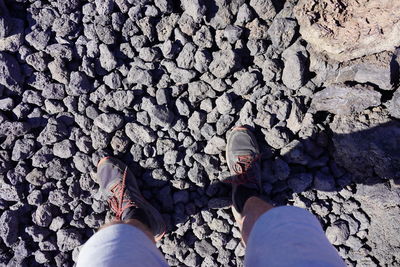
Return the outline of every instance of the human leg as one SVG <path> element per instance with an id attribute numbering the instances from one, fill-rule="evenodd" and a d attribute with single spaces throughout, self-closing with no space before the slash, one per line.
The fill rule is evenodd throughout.
<path id="1" fill-rule="evenodd" d="M 346 266 L 337 251 L 329 242 L 319 222 L 314 215 L 304 209 L 290 206 L 284 206 L 271 209 L 260 216 L 253 225 L 253 226 L 247 241 L 245 260 L 245 266 L 329 266 Z"/>
<path id="2" fill-rule="evenodd" d="M 238 224 L 242 234 L 242 241 L 246 244 L 249 235 L 254 224 L 258 217 L 273 207 L 258 197 L 261 192 L 261 178 L 259 160 L 260 154 L 257 142 L 253 134 L 246 128 L 241 126 L 233 129 L 228 137 L 226 152 L 227 161 L 232 177 L 226 181 L 232 184 L 232 211 L 236 221 Z"/>
<path id="3" fill-rule="evenodd" d="M 154 245 L 155 242 L 161 239 L 165 232 L 165 224 L 161 215 L 150 203 L 145 200 L 141 194 L 137 185 L 135 177 L 125 164 L 116 159 L 107 157 L 101 160 L 98 165 L 97 174 L 97 181 L 100 186 L 99 190 L 103 198 L 107 199 L 110 205 L 111 211 L 115 216 L 112 222 L 102 226 L 97 233 L 90 238 L 85 244 L 82 249 L 78 259 L 78 266 L 126 266 L 135 266 L 135 262 L 139 266 L 166 266 L 166 263 L 161 254 Z"/>
<path id="4" fill-rule="evenodd" d="M 245 265 L 250 266 L 345 266 L 335 249 L 328 241 L 317 219 L 308 211 L 294 207 L 274 207 L 260 198 L 261 186 L 261 179 L 259 161 L 259 149 L 255 138 L 251 132 L 243 127 L 234 128 L 228 138 L 226 152 L 227 163 L 233 178 L 229 181 L 232 185 L 232 211 L 242 233 L 242 239 L 246 246 Z"/>
<path id="5" fill-rule="evenodd" d="M 253 227 L 256 222 L 261 215 L 273 208 L 273 206 L 265 201 L 258 197 L 253 196 L 248 199 L 245 204 L 241 215 L 242 219 L 241 222 L 238 222 L 239 225 L 241 230 L 242 239 L 245 244 L 247 244 L 247 242 Z"/>
<path id="6" fill-rule="evenodd" d="M 126 223 L 116 223 L 103 228 L 94 234 L 83 246 L 78 257 L 77 267 L 113 267 L 138 266 L 153 267 L 168 266 L 163 256 L 154 244 L 154 241 L 136 226 Z"/>
<path id="7" fill-rule="evenodd" d="M 121 224 L 125 224 L 130 225 L 142 231 L 153 243 L 156 242 L 153 235 L 148 227 L 142 222 L 137 219 L 126 219 L 128 220 L 120 221 L 112 221 L 100 227 L 98 230 L 99 231 L 113 225 Z"/>

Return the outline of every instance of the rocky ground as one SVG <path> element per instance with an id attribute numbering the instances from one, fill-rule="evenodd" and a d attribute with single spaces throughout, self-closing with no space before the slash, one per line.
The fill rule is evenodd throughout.
<path id="1" fill-rule="evenodd" d="M 226 134 L 233 125 L 246 125 L 254 130 L 262 151 L 263 186 L 265 197 L 277 205 L 293 205 L 306 208 L 318 217 L 329 239 L 349 266 L 400 266 L 400 116 L 399 61 L 398 56 L 400 17 L 397 1 L 354 1 L 366 5 L 360 10 L 351 1 L 193 0 L 57 0 L 0 0 L 0 266 L 73 266 L 82 245 L 108 217 L 106 204 L 97 195 L 98 186 L 95 182 L 96 163 L 104 155 L 113 155 L 127 162 L 136 174 L 144 194 L 162 213 L 168 225 L 168 234 L 158 245 L 171 266 L 242 266 L 245 252 L 237 226 L 230 211 L 230 187 L 221 182 L 229 175 L 224 154 Z M 349 46 L 343 46 L 339 38 L 347 39 L 358 25 L 363 28 Z M 391 14 L 389 22 L 382 14 Z M 379 30 L 368 35 L 371 29 Z"/>

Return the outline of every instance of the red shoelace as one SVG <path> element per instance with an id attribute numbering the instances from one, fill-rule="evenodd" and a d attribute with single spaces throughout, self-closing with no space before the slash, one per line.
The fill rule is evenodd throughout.
<path id="1" fill-rule="evenodd" d="M 224 182 L 232 184 L 236 184 L 238 185 L 242 184 L 253 183 L 257 184 L 258 183 L 254 176 L 249 176 L 248 174 L 248 170 L 252 167 L 253 163 L 260 159 L 260 154 L 259 154 L 255 156 L 249 155 L 242 155 L 238 156 L 238 160 L 233 166 L 233 171 L 235 172 L 236 176 L 236 177 L 225 180 Z"/>
<path id="2" fill-rule="evenodd" d="M 121 220 L 122 215 L 124 211 L 128 208 L 132 207 L 136 207 L 136 206 L 129 197 L 129 196 L 126 191 L 126 183 L 127 169 L 126 167 L 123 175 L 122 180 L 122 181 L 116 184 L 111 188 L 111 193 L 112 191 L 113 195 L 108 201 L 112 211 L 116 214 L 114 220 Z"/>

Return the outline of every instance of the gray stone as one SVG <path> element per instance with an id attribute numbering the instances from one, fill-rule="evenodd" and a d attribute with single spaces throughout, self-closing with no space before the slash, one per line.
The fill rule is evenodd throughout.
<path id="1" fill-rule="evenodd" d="M 194 59 L 195 53 L 197 49 L 195 45 L 193 43 L 189 42 L 187 43 L 186 43 L 176 59 L 177 65 L 178 67 L 186 69 L 190 69 L 193 68 L 194 64 Z"/>
<path id="2" fill-rule="evenodd" d="M 210 256 L 216 252 L 216 249 L 206 240 L 202 240 L 200 241 L 196 241 L 194 245 L 195 250 L 200 256 L 204 258 L 208 256 Z"/>
<path id="3" fill-rule="evenodd" d="M 66 163 L 66 162 L 61 160 L 57 158 L 54 158 L 53 160 L 49 162 L 48 166 L 46 169 L 45 175 L 48 179 L 49 178 L 57 180 L 63 180 L 67 178 L 70 174 L 70 168 Z"/>
<path id="4" fill-rule="evenodd" d="M 48 179 L 47 179 L 43 170 L 41 169 L 34 168 L 32 171 L 27 174 L 26 179 L 30 184 L 37 186 L 41 186 L 46 183 Z"/>
<path id="5" fill-rule="evenodd" d="M 114 5 L 114 1 L 110 0 L 95 0 L 96 10 L 97 11 L 99 15 L 109 15 L 112 13 Z"/>
<path id="6" fill-rule="evenodd" d="M 230 227 L 228 223 L 224 220 L 213 218 L 210 224 L 209 225 L 210 229 L 221 233 L 230 233 Z"/>
<path id="7" fill-rule="evenodd" d="M 81 152 L 77 152 L 73 157 L 73 162 L 74 164 L 76 169 L 82 173 L 89 173 L 93 168 L 91 162 L 91 158 L 87 155 Z M 93 144 L 94 146 L 96 145 L 94 144 Z"/>
<path id="8" fill-rule="evenodd" d="M 265 22 L 264 22 L 258 18 L 255 18 L 254 20 L 247 24 L 246 23 L 246 28 L 248 28 L 249 32 L 249 41 L 254 41 L 263 40 L 267 38 L 268 38 L 268 27 Z"/>
<path id="9" fill-rule="evenodd" d="M 29 158 L 34 154 L 35 142 L 33 139 L 29 139 L 25 138 L 23 139 L 19 139 L 16 141 L 12 150 L 12 154 L 11 158 L 13 161 L 17 161 L 22 160 Z"/>
<path id="10" fill-rule="evenodd" d="M 210 65 L 209 69 L 212 74 L 218 78 L 224 78 L 227 76 L 234 70 L 238 67 L 239 63 L 239 59 L 235 52 L 231 50 L 220 50 L 222 51 L 214 52 L 213 55 L 213 60 Z"/>
<path id="11" fill-rule="evenodd" d="M 178 112 L 180 115 L 188 117 L 190 115 L 190 111 L 189 107 L 184 98 L 178 98 L 177 100 L 176 98 L 175 105 L 176 107 Z"/>
<path id="12" fill-rule="evenodd" d="M 341 220 L 337 220 L 339 221 L 336 221 L 330 226 L 326 229 L 326 235 L 329 241 L 334 245 L 340 245 L 344 244 L 349 237 L 349 230 L 348 226 L 346 222 Z"/>
<path id="13" fill-rule="evenodd" d="M 94 119 L 94 125 L 95 125 L 101 129 L 108 133 L 110 133 L 114 132 L 123 126 L 124 121 L 122 116 L 118 114 L 110 113 L 103 113 Z"/>
<path id="14" fill-rule="evenodd" d="M 324 173 L 320 171 L 318 171 L 314 176 L 314 188 L 318 190 L 327 191 L 334 191 L 336 188 L 335 180 L 333 176 L 329 174 Z"/>
<path id="15" fill-rule="evenodd" d="M 268 82 L 269 81 L 278 81 L 281 79 L 282 71 L 282 66 L 281 62 L 277 59 L 265 59 L 262 66 L 262 73 L 264 80 L 264 81 Z"/>
<path id="16" fill-rule="evenodd" d="M 390 59 L 387 59 L 386 65 L 379 64 L 375 61 L 370 61 L 365 60 L 365 62 L 359 63 L 345 67 L 341 68 L 339 73 L 334 79 L 335 83 L 340 83 L 350 81 L 355 81 L 359 83 L 371 83 L 377 85 L 380 89 L 387 90 L 392 90 L 393 88 L 392 77 L 391 79 L 392 73 L 390 65 Z"/>
<path id="17" fill-rule="evenodd" d="M 398 220 L 399 220 L 400 209 L 397 204 L 400 199 L 400 190 L 398 185 L 394 182 L 389 180 L 387 183 L 365 184 L 357 184 L 356 193 L 352 195 L 360 204 L 363 215 L 361 220 L 364 221 L 363 228 L 367 227 L 368 235 L 363 244 L 372 247 L 378 246 L 380 248 L 371 250 L 370 255 L 378 259 L 380 263 L 385 263 L 390 264 L 399 259 L 399 251 L 400 237 L 396 234 L 399 230 Z M 358 245 L 360 243 L 354 240 L 356 242 L 352 242 L 348 245 Z M 366 213 L 369 218 L 364 218 Z M 356 216 L 357 220 L 361 217 L 360 216 Z"/>
<path id="18" fill-rule="evenodd" d="M 25 40 L 32 46 L 37 50 L 40 51 L 45 49 L 47 45 L 50 40 L 50 32 L 48 31 L 41 31 L 38 29 L 36 29 L 32 31 L 25 36 Z"/>
<path id="19" fill-rule="evenodd" d="M 308 173 L 297 173 L 299 174 L 294 174 L 289 177 L 288 182 L 288 186 L 296 193 L 300 193 L 306 191 L 311 185 L 313 181 L 313 177 L 312 174 Z"/>
<path id="20" fill-rule="evenodd" d="M 274 46 L 275 47 L 281 51 L 289 47 L 295 35 L 296 31 L 297 24 L 296 20 L 291 19 L 287 18 L 275 18 L 272 23 L 268 30 L 268 33 Z"/>
<path id="21" fill-rule="evenodd" d="M 195 62 L 194 67 L 198 72 L 203 73 L 207 72 L 209 67 L 209 65 L 212 59 L 211 54 L 208 50 L 204 49 L 198 49 L 195 54 Z"/>
<path id="22" fill-rule="evenodd" d="M 33 225 L 25 228 L 25 232 L 31 236 L 34 242 L 39 242 L 43 241 L 46 237 L 50 235 L 50 231 L 49 231 L 45 228 L 39 227 L 35 225 Z"/>
<path id="23" fill-rule="evenodd" d="M 205 174 L 203 169 L 196 161 L 193 165 L 193 167 L 188 171 L 187 175 L 190 181 L 191 181 L 198 186 L 202 187 L 205 185 L 204 176 Z"/>
<path id="24" fill-rule="evenodd" d="M 10 246 L 16 243 L 18 239 L 18 233 L 19 219 L 18 215 L 15 211 L 5 210 L 0 217 L 0 235 L 3 240 L 3 241 L 6 246 Z"/>
<path id="25" fill-rule="evenodd" d="M 216 133 L 215 129 L 214 128 L 211 124 L 205 123 L 201 129 L 200 130 L 201 135 L 207 140 L 210 141 L 210 140 Z M 220 144 L 220 141 L 216 140 L 215 141 L 213 141 L 219 144 Z M 211 152 L 211 149 L 210 150 Z"/>
<path id="26" fill-rule="evenodd" d="M 292 103 L 291 104 L 291 109 L 290 114 L 287 120 L 287 128 L 288 128 L 294 133 L 296 133 L 301 129 L 303 120 L 305 115 L 302 109 L 303 109 L 303 106 L 301 104 L 299 99 L 293 99 Z"/>
<path id="27" fill-rule="evenodd" d="M 153 123 L 164 128 L 171 128 L 175 117 L 173 113 L 168 107 L 167 105 L 155 105 L 151 103 L 150 103 L 146 105 L 142 105 L 142 108 L 147 111 L 151 119 L 152 123 Z"/>
<path id="28" fill-rule="evenodd" d="M 243 3 L 245 4 L 241 5 L 238 11 L 236 20 L 235 24 L 240 25 L 242 25 L 252 20 L 253 16 L 253 12 L 252 11 L 247 3 Z"/>
<path id="29" fill-rule="evenodd" d="M 36 210 L 34 220 L 37 225 L 43 227 L 47 227 L 49 226 L 51 222 L 53 217 L 52 212 L 52 207 L 50 204 L 46 203 L 45 204 L 39 205 L 37 209 Z"/>
<path id="30" fill-rule="evenodd" d="M 173 31 L 173 30 L 176 25 L 178 21 L 179 17 L 177 14 L 172 14 L 169 16 L 163 16 L 159 22 L 157 23 L 156 28 L 157 35 L 160 42 L 167 41 L 171 35 Z"/>
<path id="31" fill-rule="evenodd" d="M 47 68 L 47 66 L 45 58 L 44 59 L 45 53 L 41 51 L 36 53 L 31 54 L 26 57 L 26 62 L 34 68 L 35 70 L 40 71 L 45 71 Z"/>
<path id="32" fill-rule="evenodd" d="M 271 20 L 275 17 L 276 13 L 275 6 L 274 8 L 273 1 L 269 0 L 250 0 L 250 6 L 254 9 L 258 16 L 264 20 Z"/>
<path id="33" fill-rule="evenodd" d="M 282 73 L 282 82 L 289 88 L 294 90 L 298 89 L 303 86 L 306 82 L 305 78 L 307 71 L 307 65 L 306 67 L 307 62 L 308 54 L 305 50 L 300 44 L 296 43 L 287 49 L 283 52 L 282 56 L 284 60 L 284 64 L 285 66 Z"/>
<path id="34" fill-rule="evenodd" d="M 143 47 L 139 49 L 139 58 L 143 59 L 144 61 L 151 62 L 157 61 L 160 57 L 161 55 L 161 51 L 157 48 L 145 47 Z"/>
<path id="35" fill-rule="evenodd" d="M 142 146 L 146 145 L 146 144 L 154 142 L 156 140 L 156 136 L 154 132 L 149 128 L 136 123 L 131 122 L 133 123 L 127 123 L 125 126 L 125 132 L 126 134 L 133 142 L 138 144 Z"/>
<path id="36" fill-rule="evenodd" d="M 314 110 L 321 111 L 327 111 L 335 114 L 342 115 L 350 114 L 362 111 L 369 107 L 374 106 L 380 105 L 381 101 L 381 94 L 367 87 L 351 87 L 343 85 L 332 85 L 315 94 L 314 94 L 311 106 Z"/>
<path id="37" fill-rule="evenodd" d="M 166 164 L 170 164 L 172 165 L 176 163 L 178 159 L 178 151 L 174 150 L 168 150 L 170 151 L 166 151 L 164 155 L 164 163 Z"/>
<path id="38" fill-rule="evenodd" d="M 13 109 L 14 107 L 14 102 L 12 98 L 3 98 L 5 99 L 0 99 L 0 110 L 7 111 L 9 111 Z"/>
<path id="39" fill-rule="evenodd" d="M 216 124 L 216 127 L 217 135 L 223 135 L 231 126 L 234 120 L 234 117 L 229 115 L 222 115 L 218 120 Z"/>
<path id="40" fill-rule="evenodd" d="M 32 166 L 35 167 L 42 168 L 47 167 L 49 163 L 54 157 L 53 152 L 51 148 L 47 146 L 43 146 L 42 148 L 37 151 L 36 152 L 32 157 Z"/>
<path id="41" fill-rule="evenodd" d="M 264 132 L 266 142 L 272 147 L 276 149 L 280 149 L 284 147 L 285 145 L 289 143 L 289 136 L 287 132 L 277 127 L 274 127 L 270 130 L 268 130 L 262 129 L 263 134 Z"/>
<path id="42" fill-rule="evenodd" d="M 134 99 L 134 95 L 132 91 L 128 91 L 118 90 L 120 91 L 112 92 L 108 93 L 104 98 L 102 104 L 101 102 L 101 106 L 112 108 L 118 111 L 121 111 L 126 108 L 130 107 L 132 102 Z"/>
<path id="43" fill-rule="evenodd" d="M 186 14 L 190 15 L 196 22 L 199 22 L 203 16 L 205 16 L 206 11 L 206 7 L 203 2 L 202 0 L 183 0 L 182 2 L 181 0 L 181 5 Z"/>
<path id="44" fill-rule="evenodd" d="M 246 72 L 242 74 L 241 74 L 237 81 L 233 84 L 234 92 L 239 96 L 245 95 L 247 94 L 256 87 L 259 83 L 258 79 L 257 74 L 256 72 Z"/>
<path id="45" fill-rule="evenodd" d="M 22 77 L 19 64 L 17 61 L 14 57 L 6 53 L 0 51 L 0 85 L 3 85 L 15 91 L 20 92 L 23 80 L 23 75 Z"/>
<path id="46" fill-rule="evenodd" d="M 195 35 L 193 38 L 193 42 L 200 48 L 211 48 L 213 45 L 213 37 L 210 30 L 208 26 L 203 25 L 199 30 L 197 30 Z"/>
<path id="47" fill-rule="evenodd" d="M 61 84 L 48 84 L 46 87 L 45 85 L 42 91 L 42 96 L 47 99 L 63 100 L 65 96 L 65 86 Z"/>
<path id="48" fill-rule="evenodd" d="M 218 154 L 225 150 L 226 144 L 225 140 L 217 136 L 213 136 L 207 143 L 206 147 L 204 148 L 204 152 L 207 154 Z"/>
<path id="49" fill-rule="evenodd" d="M 243 30 L 243 29 L 238 26 L 230 25 L 229 25 L 225 28 L 224 33 L 224 35 L 228 42 L 232 44 L 239 40 L 242 34 Z"/>
<path id="50" fill-rule="evenodd" d="M 193 36 L 194 35 L 196 30 L 199 28 L 199 24 L 189 15 L 185 12 L 180 16 L 178 23 L 179 27 L 183 33 L 184 33 L 189 36 Z"/>
<path id="51" fill-rule="evenodd" d="M 81 96 L 79 95 L 90 93 L 92 90 L 92 86 L 87 77 L 84 73 L 80 72 L 72 72 L 70 76 L 70 81 L 68 86 L 66 89 L 68 95 L 75 96 Z"/>
<path id="52" fill-rule="evenodd" d="M 105 76 L 104 76 L 103 80 L 106 85 L 112 89 L 117 89 L 121 87 L 121 83 L 122 84 L 120 75 L 116 72 L 113 72 L 109 74 Z"/>
<path id="53" fill-rule="evenodd" d="M 64 252 L 73 250 L 76 247 L 82 245 L 83 241 L 82 237 L 78 230 L 73 228 L 69 228 L 67 229 L 61 229 L 57 231 L 57 245 L 60 251 Z"/>
<path id="54" fill-rule="evenodd" d="M 5 201 L 11 201 L 15 202 L 20 200 L 20 194 L 17 190 L 17 187 L 7 184 L 3 182 L 0 186 L 0 197 Z"/>
<path id="55" fill-rule="evenodd" d="M 37 141 L 43 145 L 49 145 L 59 141 L 63 139 L 68 135 L 68 131 L 66 125 L 60 120 L 53 119 L 49 119 L 49 120 L 45 128 L 40 133 L 37 139 Z"/>
<path id="56" fill-rule="evenodd" d="M 189 100 L 190 102 L 194 103 L 199 102 L 209 97 L 214 98 L 216 95 L 215 91 L 212 88 L 209 84 L 203 81 L 197 81 L 188 84 Z"/>
<path id="57" fill-rule="evenodd" d="M 140 85 L 144 85 L 151 86 L 153 82 L 153 79 L 151 73 L 147 70 L 142 69 L 137 67 L 132 67 L 129 72 L 127 77 L 127 81 L 130 83 L 135 83 Z"/>
<path id="58" fill-rule="evenodd" d="M 99 47 L 100 54 L 100 58 L 99 58 L 101 66 L 107 71 L 109 72 L 113 70 L 117 66 L 117 62 L 113 54 L 110 50 L 108 46 L 104 44 L 100 44 Z"/>
<path id="59" fill-rule="evenodd" d="M 130 143 L 129 138 L 128 138 L 123 130 L 120 130 L 116 132 L 111 141 L 111 146 L 115 152 L 124 153 L 128 150 L 129 141 Z"/>
<path id="60" fill-rule="evenodd" d="M 224 94 L 217 98 L 216 101 L 216 107 L 219 113 L 223 115 L 225 114 L 229 114 L 232 109 L 233 108 L 232 103 L 233 102 L 230 94 L 224 93 Z"/>
<path id="61" fill-rule="evenodd" d="M 48 202 L 56 206 L 60 207 L 72 201 L 72 200 L 71 196 L 70 198 L 66 191 L 59 189 L 57 189 L 52 191 L 49 193 Z"/>
<path id="62" fill-rule="evenodd" d="M 53 146 L 53 152 L 55 156 L 62 158 L 69 158 L 73 156 L 75 154 L 76 150 L 76 149 L 72 141 L 68 140 L 63 140 L 63 141 L 56 143 Z"/>

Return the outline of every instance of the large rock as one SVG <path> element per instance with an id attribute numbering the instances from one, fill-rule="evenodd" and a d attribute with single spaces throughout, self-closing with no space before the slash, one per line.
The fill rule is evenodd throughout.
<path id="1" fill-rule="evenodd" d="M 328 112 L 340 115 L 350 114 L 354 112 L 359 112 L 364 110 L 369 107 L 376 106 L 380 105 L 381 101 L 381 94 L 378 92 L 373 90 L 366 87 L 351 87 L 343 85 L 332 85 L 316 93 L 313 97 L 311 105 L 312 108 L 317 111 L 328 111 Z"/>
<path id="2" fill-rule="evenodd" d="M 400 11 L 400 2 L 397 0 L 362 0 L 358 1 L 344 0 L 300 0 L 295 8 L 294 12 L 300 26 L 300 32 L 303 38 L 314 47 L 315 50 L 328 54 L 333 59 L 340 61 L 344 61 L 376 53 L 387 50 L 391 50 L 400 45 Z"/>
<path id="3" fill-rule="evenodd" d="M 361 114 L 355 114 L 343 116 L 336 116 L 330 126 L 333 133 L 333 142 L 335 149 L 334 156 L 337 163 L 345 168 L 359 181 L 364 182 L 372 178 L 377 175 L 384 179 L 394 179 L 400 177 L 400 122 L 390 119 L 388 113 L 377 108 L 372 112 L 367 110 Z"/>
<path id="4" fill-rule="evenodd" d="M 355 81 L 359 83 L 369 83 L 374 85 L 383 90 L 392 90 L 394 86 L 393 85 L 398 83 L 399 75 L 399 65 L 397 55 L 392 52 L 381 52 L 383 53 L 376 54 L 347 62 L 341 66 L 338 72 L 332 71 L 330 76 L 328 76 L 328 81 L 324 82 L 327 84 L 334 83 L 354 82 Z"/>
<path id="5" fill-rule="evenodd" d="M 371 248 L 369 254 L 378 260 L 380 266 L 396 266 L 400 260 L 400 235 L 398 234 L 400 231 L 400 208 L 398 204 L 400 203 L 400 186 L 392 181 L 385 183 L 382 181 L 376 184 L 358 184 L 356 194 L 355 192 L 354 197 L 360 204 L 362 209 L 368 216 L 370 221 L 370 225 L 367 224 L 369 219 L 364 216 L 358 216 L 361 214 L 354 214 L 357 220 L 361 220 L 361 225 L 366 224 L 368 227 L 368 236 L 365 243 Z"/>
<path id="6" fill-rule="evenodd" d="M 303 86 L 306 82 L 306 76 L 308 69 L 307 63 L 308 59 L 308 53 L 304 47 L 298 42 L 291 46 L 282 53 L 282 57 L 284 60 L 284 64 L 285 66 L 282 73 L 282 83 L 289 88 L 294 90 L 298 89 Z"/>

